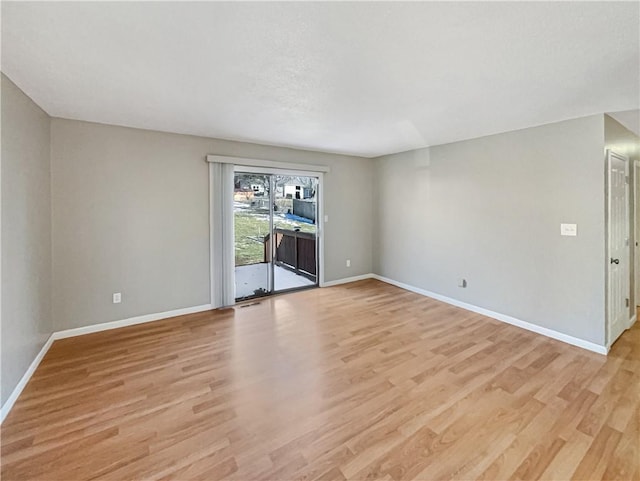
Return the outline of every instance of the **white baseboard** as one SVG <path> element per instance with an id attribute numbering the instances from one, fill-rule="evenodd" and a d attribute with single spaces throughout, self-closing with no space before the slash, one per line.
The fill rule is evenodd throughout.
<path id="1" fill-rule="evenodd" d="M 50 336 L 4 404 L 0 409 L 0 424 L 3 422 L 15 403 L 43 358 L 55 340 L 78 336 L 103 331 L 155 321 L 193 313 L 201 312 L 213 309 L 212 304 L 207 304 L 198 306 L 151 314 L 120 320 L 60 331 L 54 332 Z"/>
<path id="2" fill-rule="evenodd" d="M 557 331 L 534 324 L 509 316 L 451 298 L 378 275 L 374 273 L 371 277 L 421 295 L 442 301 L 448 304 L 481 314 L 486 316 L 542 335 L 588 350 L 605 355 L 608 353 L 608 347 L 600 345 L 565 334 Z"/>
<path id="3" fill-rule="evenodd" d="M 366 279 L 374 278 L 374 274 L 369 273 L 365 274 L 346 278 L 338 279 L 333 281 L 323 282 L 320 287 L 330 287 L 338 285 L 343 284 L 354 282 Z"/>
<path id="4" fill-rule="evenodd" d="M 375 274 L 370 273 L 326 282 L 321 287 L 328 287 L 373 278 L 418 294 L 438 300 L 515 326 L 601 354 L 607 354 L 609 348 L 524 321 L 444 296 Z M 59 331 L 53 333 L 46 342 L 4 404 L 0 409 L 0 423 L 2 423 L 11 409 L 43 358 L 55 340 L 130 326 L 213 309 L 212 305 L 207 304 L 193 307 L 134 317 L 126 319 Z M 636 321 L 636 315 L 630 320 L 629 327 Z"/>
<path id="5" fill-rule="evenodd" d="M 193 313 L 201 312 L 213 309 L 212 304 L 206 304 L 198 306 L 151 314 L 133 317 L 126 319 L 96 324 L 54 332 L 52 336 L 54 340 L 67 338 L 103 331 L 145 323 Z"/>
<path id="6" fill-rule="evenodd" d="M 54 341 L 53 334 L 47 340 L 30 365 L 8 398 L 0 409 L 0 424 L 2 423 L 12 408 L 19 396 L 26 386 L 28 382 Z"/>

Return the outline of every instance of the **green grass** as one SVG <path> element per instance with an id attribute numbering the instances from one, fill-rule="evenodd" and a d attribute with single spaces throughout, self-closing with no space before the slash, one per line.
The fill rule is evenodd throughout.
<path id="1" fill-rule="evenodd" d="M 256 240 L 264 238 L 269 232 L 269 227 L 268 216 L 257 216 L 235 211 L 235 261 L 236 265 L 244 265 L 262 262 L 264 261 L 264 244 Z"/>
<path id="2" fill-rule="evenodd" d="M 237 266 L 264 262 L 264 245 L 262 240 L 269 232 L 268 212 L 261 214 L 253 214 L 237 210 L 234 212 L 235 222 L 235 262 Z M 274 226 L 279 228 L 290 229 L 298 228 L 303 232 L 315 233 L 316 229 L 316 225 L 301 223 L 296 223 L 277 217 L 274 220 Z"/>

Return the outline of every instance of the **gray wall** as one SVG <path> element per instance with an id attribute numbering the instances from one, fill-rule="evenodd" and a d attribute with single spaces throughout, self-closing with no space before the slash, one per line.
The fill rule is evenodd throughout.
<path id="1" fill-rule="evenodd" d="M 599 344 L 604 344 L 605 282 L 603 265 L 605 236 L 603 145 L 621 150 L 630 141 L 629 132 L 609 117 L 600 115 L 383 157 L 374 160 L 51 118 L 2 75 L 2 398 L 4 402 L 52 331 L 209 303 L 208 175 L 205 155 L 213 154 L 327 165 L 332 169 L 325 177 L 325 244 L 325 281 L 372 272 Z M 560 222 L 578 223 L 578 238 L 559 236 Z M 112 292 L 123 292 L 123 303 L 114 305 L 111 301 Z M 457 279 L 467 278 L 468 288 L 457 288 Z M 637 150 L 622 152 L 638 160 Z"/>
<path id="2" fill-rule="evenodd" d="M 372 215 L 372 176 L 371 161 L 367 159 L 272 147 L 52 118 L 51 144 L 53 187 L 53 306 L 55 329 L 59 330 L 210 303 L 209 260 L 208 168 L 204 158 L 208 154 L 226 155 L 303 163 L 330 165 L 331 170 L 324 178 L 325 214 L 330 217 L 325 227 L 325 281 L 369 273 L 372 269 L 371 221 Z M 113 304 L 111 295 L 122 291 L 122 304 Z M 351 259 L 351 268 L 344 267 L 346 258 Z"/>
<path id="3" fill-rule="evenodd" d="M 633 195 L 635 186 L 635 178 L 633 174 L 633 168 L 634 162 L 640 160 L 640 138 L 635 134 L 627 129 L 621 124 L 610 116 L 604 115 L 605 150 L 610 149 L 629 158 L 629 177 L 630 181 L 629 192 L 630 236 L 630 246 L 634 246 L 636 239 L 636 208 Z M 630 249 L 630 286 L 631 298 L 629 315 L 630 319 L 635 313 L 635 307 L 639 300 L 635 298 L 635 286 L 636 282 L 635 269 L 635 249 Z"/>
<path id="4" fill-rule="evenodd" d="M 2 275 L 1 282 L 2 299 L 0 333 L 1 341 L 1 402 L 4 403 L 52 332 L 51 311 L 51 243 L 50 168 L 49 156 L 50 142 L 50 124 L 48 115 L 35 104 L 6 77 L 1 75 L 1 153 L 2 157 L 1 174 Z"/>
<path id="5" fill-rule="evenodd" d="M 605 215 L 603 153 L 604 137 L 603 116 L 599 115 L 378 158 L 375 162 L 376 198 L 374 236 L 374 273 L 598 344 L 604 345 L 605 287 L 604 283 Z M 578 223 L 578 237 L 560 237 L 560 223 Z M 468 288 L 457 288 L 458 278 L 467 278 Z"/>

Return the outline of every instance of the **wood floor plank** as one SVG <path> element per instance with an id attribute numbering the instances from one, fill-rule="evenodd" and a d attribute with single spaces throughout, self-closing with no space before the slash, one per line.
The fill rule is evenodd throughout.
<path id="1" fill-rule="evenodd" d="M 199 313 L 54 342 L 3 425 L 1 433 L 1 477 L 6 481 L 155 480 L 328 480 L 379 479 L 393 481 L 408 479 L 589 479 L 638 480 L 640 473 L 640 326 L 624 333 L 605 357 L 373 280 L 261 299 L 256 305 Z"/>

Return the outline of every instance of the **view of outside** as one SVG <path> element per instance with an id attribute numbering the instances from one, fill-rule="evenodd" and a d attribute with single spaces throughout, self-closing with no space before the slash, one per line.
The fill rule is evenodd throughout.
<path id="1" fill-rule="evenodd" d="M 265 262 L 265 238 L 269 233 L 269 201 L 270 175 L 236 173 L 235 177 L 234 200 L 235 232 L 235 265 L 240 266 Z M 317 179 L 312 177 L 274 176 L 275 191 L 274 210 L 274 228 L 316 234 L 315 218 Z"/>

